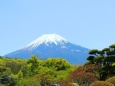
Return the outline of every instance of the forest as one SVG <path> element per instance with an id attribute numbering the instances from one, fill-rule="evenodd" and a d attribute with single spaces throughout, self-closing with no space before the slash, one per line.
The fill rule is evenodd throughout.
<path id="1" fill-rule="evenodd" d="M 58 84 L 61 86 L 115 86 L 115 44 L 113 44 L 109 46 L 108 47 L 101 50 L 93 49 L 89 51 L 89 56 L 87 57 L 87 61 L 85 64 L 81 65 L 70 64 L 66 59 L 58 58 L 52 58 L 44 59 L 39 59 L 39 57 L 35 55 L 33 55 L 28 59 L 12 58 L 8 57 L 4 57 L 0 56 L 0 86 L 51 86 L 51 84 Z"/>

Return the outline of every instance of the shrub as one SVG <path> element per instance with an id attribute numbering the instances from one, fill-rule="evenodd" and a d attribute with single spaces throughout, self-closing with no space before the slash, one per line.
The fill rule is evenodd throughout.
<path id="1" fill-rule="evenodd" d="M 106 80 L 106 81 L 111 83 L 115 85 L 115 76 L 114 76 L 110 78 Z"/>
<path id="2" fill-rule="evenodd" d="M 77 68 L 77 69 L 70 73 L 69 80 L 70 81 L 76 83 L 78 83 L 80 85 L 88 85 L 92 83 L 97 80 L 96 76 L 91 72 L 86 72 L 84 67 L 80 66 L 82 67 Z"/>
<path id="3" fill-rule="evenodd" d="M 76 83 L 72 83 L 72 86 L 78 86 L 78 84 Z"/>
<path id="4" fill-rule="evenodd" d="M 106 81 L 97 81 L 93 82 L 90 86 L 115 86 L 111 83 Z"/>
<path id="5" fill-rule="evenodd" d="M 61 80 L 58 82 L 60 85 L 61 86 L 76 86 L 74 85 L 73 85 L 67 81 Z"/>

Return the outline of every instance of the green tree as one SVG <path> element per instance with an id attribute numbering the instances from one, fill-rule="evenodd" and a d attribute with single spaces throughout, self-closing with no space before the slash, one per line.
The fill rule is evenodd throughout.
<path id="1" fill-rule="evenodd" d="M 113 66 L 113 63 L 115 63 L 115 44 L 113 44 L 108 47 L 110 48 L 104 48 L 104 49 L 100 51 L 96 49 L 90 50 L 89 53 L 90 55 L 87 59 L 89 62 L 85 64 L 96 64 L 93 66 L 97 66 L 97 64 L 99 68 L 97 70 L 98 75 L 99 73 L 99 78 L 100 80 L 104 80 L 109 76 L 115 73 L 115 66 Z"/>
<path id="2" fill-rule="evenodd" d="M 42 66 L 53 68 L 57 70 L 58 71 L 63 70 L 67 70 L 65 69 L 71 68 L 71 64 L 64 59 L 60 58 L 48 58 L 44 63 L 44 65 Z"/>
<path id="3" fill-rule="evenodd" d="M 26 64 L 26 61 L 25 60 L 17 59 L 5 58 L 5 63 L 4 61 L 5 67 L 10 68 L 12 73 L 15 74 L 16 74 L 20 71 L 22 66 Z"/>
<path id="4" fill-rule="evenodd" d="M 32 75 L 34 75 L 38 73 L 38 68 L 39 64 L 38 57 L 36 55 L 32 55 L 32 57 L 26 62 L 29 64 L 31 64 L 30 70 L 31 70 Z"/>

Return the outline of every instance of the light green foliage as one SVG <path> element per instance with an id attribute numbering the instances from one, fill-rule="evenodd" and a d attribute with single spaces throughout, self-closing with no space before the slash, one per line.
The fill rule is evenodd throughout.
<path id="1" fill-rule="evenodd" d="M 18 76 L 13 74 L 11 75 L 11 79 L 9 85 L 10 86 L 16 86 L 18 81 Z"/>
<path id="2" fill-rule="evenodd" d="M 67 70 L 62 70 L 58 71 L 55 69 L 46 67 L 42 67 L 41 69 L 40 67 L 39 75 L 42 76 L 45 75 L 43 76 L 47 76 L 47 77 L 51 82 L 55 82 L 59 80 L 63 80 L 67 79 L 68 75 L 69 76 L 71 70 L 72 72 L 72 68 L 71 68 Z M 41 77 L 41 78 L 42 78 L 43 77 Z"/>
<path id="3" fill-rule="evenodd" d="M 36 75 L 35 75 L 32 77 L 28 79 L 28 86 L 40 86 L 40 82 L 38 74 Z"/>
<path id="4" fill-rule="evenodd" d="M 23 79 L 23 72 L 20 70 L 17 75 L 18 75 L 18 79 L 20 80 Z"/>
<path id="5" fill-rule="evenodd" d="M 78 86 L 78 84 L 76 83 L 72 83 L 72 86 Z"/>
<path id="6" fill-rule="evenodd" d="M 2 59 L 0 59 L 0 76 L 2 76 L 3 72 L 6 71 L 5 64 L 4 65 L 4 60 Z"/>
<path id="7" fill-rule="evenodd" d="M 57 71 L 61 70 L 65 70 L 71 67 L 70 63 L 68 63 L 65 59 L 59 58 L 49 58 L 45 61 L 43 66 L 47 67 L 50 68 L 48 67 L 56 69 Z"/>
<path id="8" fill-rule="evenodd" d="M 17 74 L 20 70 L 22 66 L 26 64 L 26 61 L 24 60 L 18 59 L 14 59 L 7 58 L 3 59 L 5 60 L 5 67 L 10 68 L 12 73 L 15 74 Z"/>
<path id="9" fill-rule="evenodd" d="M 32 55 L 32 56 L 27 62 L 27 63 L 31 63 L 32 64 L 31 67 L 32 69 L 37 68 L 39 63 L 38 62 L 38 57 L 36 55 Z"/>
<path id="10" fill-rule="evenodd" d="M 26 78 L 31 75 L 31 70 L 30 69 L 31 65 L 29 64 L 25 64 L 27 65 L 23 65 L 21 68 L 22 73 L 23 71 L 23 77 Z"/>
<path id="11" fill-rule="evenodd" d="M 30 86 L 28 84 L 28 80 L 26 79 L 22 79 L 17 81 L 17 86 Z M 35 86 L 34 84 L 33 86 Z M 37 86 L 37 85 L 36 84 L 36 86 Z"/>
<path id="12" fill-rule="evenodd" d="M 46 60 L 42 60 L 44 61 L 39 60 L 38 70 L 39 68 L 39 70 L 37 75 L 33 76 L 33 77 L 32 81 L 30 78 L 29 80 L 29 84 L 33 85 L 36 84 L 32 82 L 34 82 L 38 83 L 38 81 L 41 86 L 45 86 L 46 84 L 46 86 L 52 83 L 56 83 L 57 81 L 67 79 L 67 78 L 69 75 L 70 71 L 72 71 L 72 67 L 66 60 L 59 58 L 49 58 Z"/>
<path id="13" fill-rule="evenodd" d="M 59 58 L 55 60 L 55 65 L 54 63 L 56 70 L 57 68 L 57 71 L 61 70 L 65 70 L 71 67 L 71 65 L 65 60 L 61 58 Z"/>
<path id="14" fill-rule="evenodd" d="M 11 74 L 11 69 L 7 67 L 5 67 L 6 63 L 5 65 L 5 61 L 1 56 L 0 59 L 0 77 L 3 77 Z"/>
<path id="15" fill-rule="evenodd" d="M 61 80 L 65 80 L 69 77 L 70 71 L 71 70 L 68 70 L 64 71 L 66 70 L 62 70 L 57 72 L 56 71 L 57 77 L 53 77 L 55 78 L 55 81 Z"/>
<path id="16" fill-rule="evenodd" d="M 37 56 L 35 55 L 32 56 L 32 57 L 26 60 L 18 59 L 19 58 L 12 59 L 8 57 L 6 58 L 2 58 L 1 56 L 0 61 L 0 72 L 2 76 L 0 76 L 0 77 L 5 76 L 11 76 L 10 83 L 9 82 L 8 86 L 30 86 L 28 85 L 33 86 L 47 86 L 51 84 L 52 83 L 56 83 L 61 80 L 66 80 L 69 76 L 70 72 L 76 69 L 79 66 L 73 66 L 68 62 L 64 59 L 60 58 L 49 58 L 45 60 L 39 60 Z"/>
<path id="17" fill-rule="evenodd" d="M 27 62 L 29 64 L 31 64 L 30 70 L 32 70 L 30 72 L 32 73 L 29 75 L 34 75 L 38 73 L 38 64 L 39 66 L 38 57 L 35 55 L 33 55 Z"/>
<path id="18" fill-rule="evenodd" d="M 12 75 L 10 74 L 12 73 L 10 68 L 6 68 L 4 72 L 2 73 L 1 77 Z"/>

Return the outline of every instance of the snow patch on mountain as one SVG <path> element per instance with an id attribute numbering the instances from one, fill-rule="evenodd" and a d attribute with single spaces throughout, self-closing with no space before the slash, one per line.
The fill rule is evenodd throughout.
<path id="1" fill-rule="evenodd" d="M 64 42 L 67 43 L 68 41 L 64 38 L 56 34 L 46 34 L 44 35 L 43 35 L 32 42 L 28 44 L 28 45 L 23 48 L 26 49 L 28 48 L 29 50 L 34 49 L 39 46 L 39 45 L 44 43 L 47 47 L 49 44 L 50 43 L 54 43 L 56 45 L 61 44 L 62 46 Z"/>

